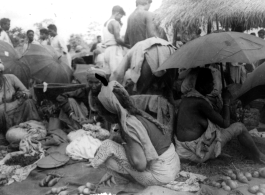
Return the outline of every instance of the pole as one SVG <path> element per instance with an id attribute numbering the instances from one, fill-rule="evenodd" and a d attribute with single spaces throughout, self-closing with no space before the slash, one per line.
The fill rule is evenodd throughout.
<path id="1" fill-rule="evenodd" d="M 219 26 L 218 17 L 216 13 L 216 21 L 217 31 L 219 31 Z"/>

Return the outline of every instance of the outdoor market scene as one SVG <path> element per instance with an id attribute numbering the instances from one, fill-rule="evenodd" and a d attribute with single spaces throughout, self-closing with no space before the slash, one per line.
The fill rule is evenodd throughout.
<path id="1" fill-rule="evenodd" d="M 73 8 L 72 2 L 66 1 L 64 5 L 59 1 L 48 0 L 39 11 L 34 8 L 36 1 L 17 1 L 14 8 L 8 8 L 14 2 L 5 2 L 0 13 L 0 195 L 163 195 L 265 195 L 265 1 L 261 0 L 99 0 L 97 2 L 78 0 L 79 10 Z M 90 18 L 86 11 L 94 16 Z"/>

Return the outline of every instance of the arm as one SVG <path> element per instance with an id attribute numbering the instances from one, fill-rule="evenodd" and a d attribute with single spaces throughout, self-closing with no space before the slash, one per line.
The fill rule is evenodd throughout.
<path id="1" fill-rule="evenodd" d="M 61 48 L 64 54 L 67 54 L 68 49 L 67 48 L 67 47 L 63 39 L 62 40 L 60 36 L 58 40 L 59 45 Z"/>
<path id="2" fill-rule="evenodd" d="M 146 20 L 147 34 L 147 38 L 156 37 L 156 32 L 155 28 L 156 30 L 153 20 L 154 17 L 152 13 L 148 12 L 147 12 L 146 16 Z"/>
<path id="3" fill-rule="evenodd" d="M 223 128 L 225 128 L 229 127 L 230 123 L 230 112 L 228 104 L 228 102 L 224 101 L 223 111 L 223 117 L 212 108 L 209 104 L 209 103 L 202 99 L 201 98 L 198 106 L 199 111 L 202 113 L 212 122 Z"/>
<path id="4" fill-rule="evenodd" d="M 9 75 L 11 78 L 12 84 L 15 89 L 16 92 L 21 92 L 19 93 L 26 94 L 28 99 L 30 96 L 30 92 L 18 78 L 14 75 Z"/>
<path id="5" fill-rule="evenodd" d="M 130 48 L 130 46 L 124 43 L 122 39 L 120 37 L 120 26 L 118 22 L 116 21 L 114 21 L 110 23 L 111 25 L 112 31 L 114 35 L 116 42 L 120 45 L 125 47 Z"/>
<path id="6" fill-rule="evenodd" d="M 68 97 L 69 98 L 79 99 L 82 98 L 85 94 L 84 88 L 80 89 L 70 92 L 67 92 L 60 95 L 55 99 L 61 104 L 59 105 L 61 105 L 64 112 L 69 115 L 72 111 L 71 107 L 68 101 Z"/>
<path id="7" fill-rule="evenodd" d="M 147 165 L 147 160 L 145 155 L 143 149 L 139 143 L 138 143 L 130 137 L 128 135 L 124 134 L 124 139 L 126 142 L 127 143 L 123 145 L 125 149 L 126 155 L 128 159 L 129 162 L 133 168 L 140 172 L 142 172 L 146 169 Z"/>
<path id="8" fill-rule="evenodd" d="M 128 30 L 129 32 L 128 26 L 127 27 L 124 40 L 125 44 L 130 45 L 129 37 L 129 33 Z"/>

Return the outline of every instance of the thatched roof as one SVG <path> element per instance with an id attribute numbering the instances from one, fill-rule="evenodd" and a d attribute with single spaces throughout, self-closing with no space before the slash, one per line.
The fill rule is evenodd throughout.
<path id="1" fill-rule="evenodd" d="M 263 27 L 265 26 L 265 0 L 163 0 L 161 7 L 156 11 L 158 21 L 162 26 L 166 26 L 178 23 L 182 26 L 188 27 L 204 25 L 209 21 L 212 22 L 216 20 L 216 16 L 218 16 L 218 20 L 223 24 L 230 26 L 235 19 L 239 22 L 243 22 L 244 26 L 248 28 Z"/>

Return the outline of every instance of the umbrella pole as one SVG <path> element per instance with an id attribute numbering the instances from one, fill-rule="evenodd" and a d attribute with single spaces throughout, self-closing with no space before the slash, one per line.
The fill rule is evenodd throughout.
<path id="1" fill-rule="evenodd" d="M 223 91 L 225 88 L 224 75 L 223 66 L 221 62 L 220 64 L 220 68 L 221 72 L 220 70 L 221 74 L 222 86 Z"/>
<path id="2" fill-rule="evenodd" d="M 217 31 L 219 31 L 219 26 L 218 17 L 216 13 L 216 23 Z"/>

